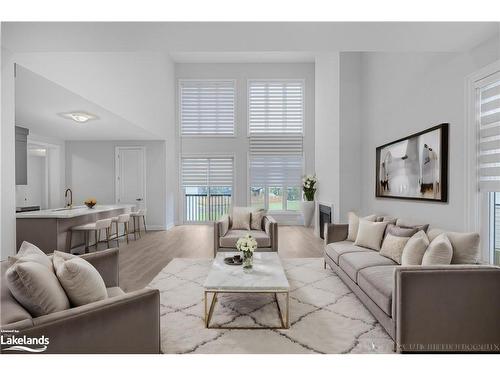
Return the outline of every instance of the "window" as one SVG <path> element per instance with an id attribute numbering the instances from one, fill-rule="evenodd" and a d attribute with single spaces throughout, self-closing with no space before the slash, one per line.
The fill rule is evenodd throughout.
<path id="1" fill-rule="evenodd" d="M 233 158 L 227 157 L 214 157 L 210 158 L 198 157 L 183 157 L 181 163 L 182 173 L 181 171 L 182 186 L 184 193 L 184 218 L 186 222 L 204 222 L 217 220 L 223 215 L 227 213 L 230 207 L 232 199 L 233 173 Z"/>
<path id="2" fill-rule="evenodd" d="M 304 80 L 248 80 L 248 100 L 249 106 L 248 123 L 250 135 L 266 133 L 293 134 L 303 134 Z"/>
<path id="3" fill-rule="evenodd" d="M 500 264 L 500 70 L 495 73 L 487 75 L 487 77 L 475 82 L 475 98 L 477 139 L 479 140 L 477 153 L 478 177 L 478 181 L 480 193 L 485 198 L 481 200 L 485 202 L 481 216 L 486 221 L 490 221 L 488 226 L 490 241 L 490 259 L 492 263 Z"/>
<path id="4" fill-rule="evenodd" d="M 186 136 L 230 136 L 234 135 L 235 121 L 235 85 L 234 81 L 228 80 L 179 80 L 179 89 L 180 123 L 181 135 Z"/>
<path id="5" fill-rule="evenodd" d="M 290 210 L 298 210 L 298 206 L 301 199 L 301 179 L 303 172 L 304 80 L 248 80 L 248 121 L 249 145 L 249 161 L 250 179 L 249 183 L 250 205 L 254 207 L 262 207 L 271 211 Z"/>

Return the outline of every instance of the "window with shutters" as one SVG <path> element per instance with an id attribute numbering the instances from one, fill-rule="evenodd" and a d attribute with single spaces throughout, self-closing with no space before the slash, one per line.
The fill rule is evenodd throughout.
<path id="1" fill-rule="evenodd" d="M 480 194 L 487 194 L 488 198 L 488 206 L 490 222 L 490 238 L 491 262 L 495 264 L 500 264 L 500 70 L 481 79 L 475 82 L 475 92 L 476 124 L 478 144 L 477 167 L 478 165 L 478 185 Z"/>
<path id="2" fill-rule="evenodd" d="M 182 136 L 233 136 L 235 133 L 235 82 L 232 80 L 180 80 L 179 83 L 180 132 Z"/>
<path id="3" fill-rule="evenodd" d="M 181 157 L 181 174 L 182 188 L 184 195 L 184 222 L 205 222 L 217 220 L 223 215 L 228 213 L 232 201 L 233 185 L 233 157 Z"/>
<path id="4" fill-rule="evenodd" d="M 303 142 L 304 120 L 304 80 L 248 80 L 248 87 L 249 182 L 250 205 L 274 211 L 287 210 L 298 210 L 301 199 L 301 180 L 303 173 Z"/>

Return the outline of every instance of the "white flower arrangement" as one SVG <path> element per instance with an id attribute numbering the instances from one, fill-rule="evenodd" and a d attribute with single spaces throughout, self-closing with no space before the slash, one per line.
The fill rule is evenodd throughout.
<path id="1" fill-rule="evenodd" d="M 253 254 L 253 253 L 257 248 L 257 241 L 249 234 L 248 233 L 245 237 L 239 238 L 236 244 L 236 248 L 240 251 L 249 255 Z"/>
<path id="2" fill-rule="evenodd" d="M 317 179 L 315 175 L 308 175 L 303 178 L 302 190 L 303 188 L 304 195 L 307 201 L 313 201 L 316 190 L 315 186 L 317 182 Z"/>

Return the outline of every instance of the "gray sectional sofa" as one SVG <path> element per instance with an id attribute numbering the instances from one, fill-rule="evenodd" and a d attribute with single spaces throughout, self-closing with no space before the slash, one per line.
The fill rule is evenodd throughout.
<path id="1" fill-rule="evenodd" d="M 476 264 L 455 264 L 443 266 L 402 266 L 372 250 L 354 245 L 354 242 L 347 240 L 348 232 L 348 224 L 325 224 L 325 247 L 324 254 L 325 266 L 331 267 L 359 298 L 385 329 L 395 342 L 395 351 L 400 352 L 500 352 L 500 267 Z"/>
<path id="2" fill-rule="evenodd" d="M 17 337 L 27 336 L 32 338 L 47 337 L 50 341 L 44 353 L 108 353 L 112 354 L 121 353 L 145 353 L 154 354 L 160 353 L 160 304 L 159 291 L 155 289 L 146 289 L 125 293 L 119 286 L 119 250 L 115 248 L 82 255 L 82 257 L 94 266 L 103 278 L 108 292 L 108 298 L 103 300 L 38 317 L 32 317 L 28 311 L 19 304 L 9 291 L 5 278 L 6 271 L 10 264 L 6 261 L 1 261 L 1 277 L 0 328 L 4 333 L 10 332 Z"/>

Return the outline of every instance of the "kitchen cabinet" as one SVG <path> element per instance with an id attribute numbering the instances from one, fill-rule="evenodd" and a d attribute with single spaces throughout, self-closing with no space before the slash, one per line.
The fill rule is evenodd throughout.
<path id="1" fill-rule="evenodd" d="M 27 185 L 27 137 L 29 133 L 29 129 L 24 128 L 16 126 L 15 129 L 15 167 L 16 185 Z"/>

